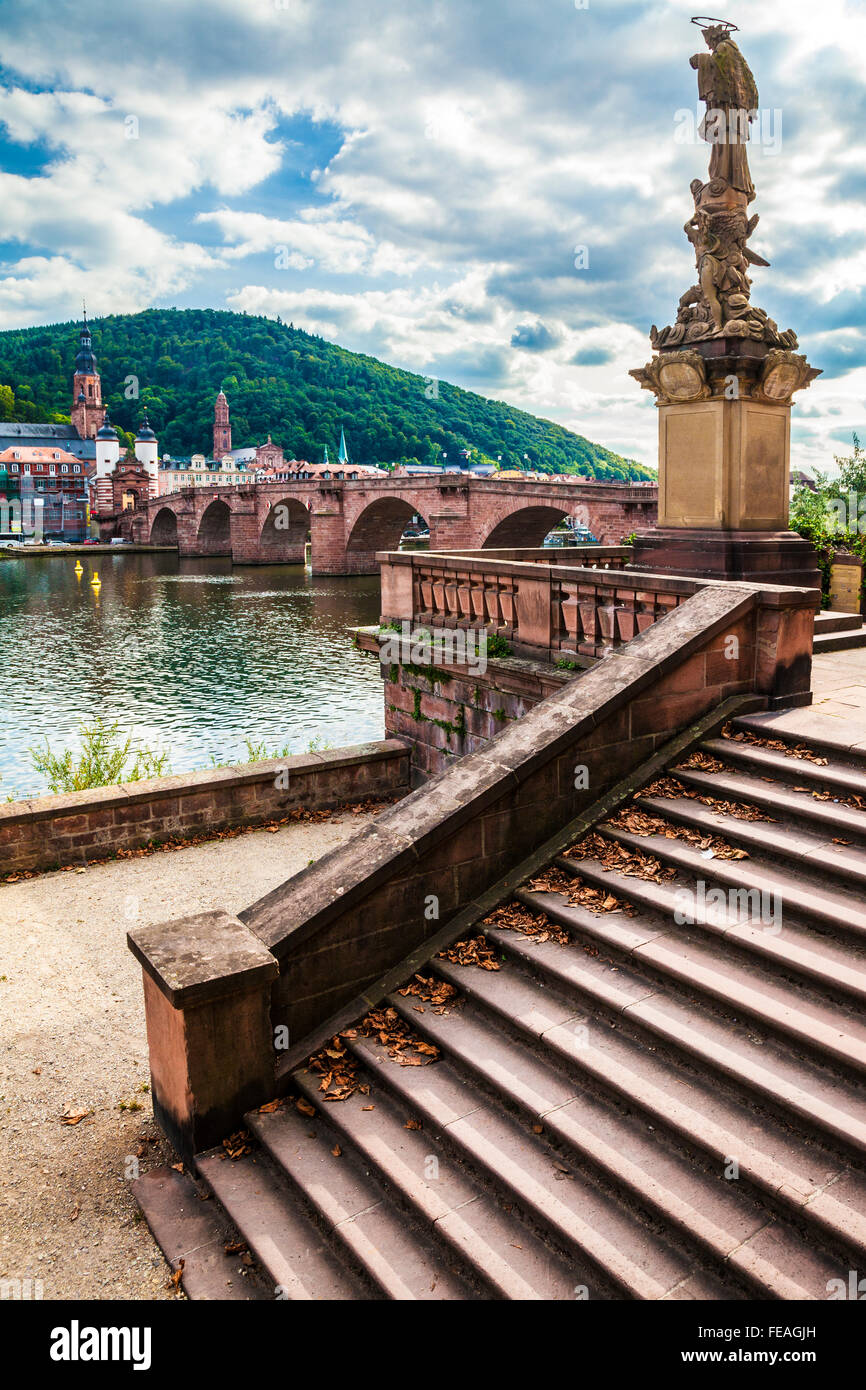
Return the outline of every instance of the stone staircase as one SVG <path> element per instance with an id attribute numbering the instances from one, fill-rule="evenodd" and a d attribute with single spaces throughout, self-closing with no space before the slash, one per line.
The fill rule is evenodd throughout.
<path id="1" fill-rule="evenodd" d="M 816 726 L 814 715 L 744 715 L 625 802 L 496 909 L 290 1077 L 287 1095 L 247 1117 L 247 1129 L 196 1160 L 196 1176 L 155 1169 L 134 1186 L 155 1235 L 191 1297 L 323 1299 L 826 1299 L 848 1287 L 850 1271 L 866 1271 L 866 905 L 866 751 L 797 731 Z"/>
<path id="2" fill-rule="evenodd" d="M 822 610 L 815 615 L 813 650 L 815 655 L 866 646 L 866 627 L 860 614 Z"/>

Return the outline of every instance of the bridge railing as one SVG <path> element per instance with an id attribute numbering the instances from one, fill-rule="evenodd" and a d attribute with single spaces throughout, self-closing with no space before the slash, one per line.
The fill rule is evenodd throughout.
<path id="1" fill-rule="evenodd" d="M 567 561 L 563 563 L 564 551 L 526 551 L 522 560 L 498 557 L 522 552 L 381 552 L 382 622 L 408 622 L 427 629 L 456 628 L 481 629 L 508 639 L 516 655 L 548 660 L 598 656 L 629 641 L 689 599 L 706 581 L 616 569 L 617 557 L 629 547 L 591 547 L 569 549 Z"/>

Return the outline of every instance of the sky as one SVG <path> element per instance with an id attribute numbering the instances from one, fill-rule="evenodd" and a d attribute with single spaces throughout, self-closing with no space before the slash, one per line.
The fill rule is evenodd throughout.
<path id="1" fill-rule="evenodd" d="M 396 365 L 510 402 L 654 467 L 658 457 L 654 400 L 627 375 L 649 359 L 649 326 L 673 322 L 679 297 L 694 281 L 694 257 L 682 229 L 691 212 L 690 180 L 706 176 L 709 148 L 697 136 L 697 86 L 688 58 L 706 47 L 679 0 L 87 0 L 3 0 L 0 63 L 0 329 L 77 318 L 84 297 L 91 317 L 158 306 L 209 306 L 274 316 Z M 749 244 L 772 263 L 753 272 L 752 300 L 800 338 L 800 349 L 824 374 L 797 398 L 792 427 L 792 466 L 831 469 L 834 454 L 851 453 L 852 431 L 865 438 L 866 130 L 866 4 L 861 0 L 739 0 L 726 11 L 759 85 L 761 114 L 749 152 L 760 223 Z"/>

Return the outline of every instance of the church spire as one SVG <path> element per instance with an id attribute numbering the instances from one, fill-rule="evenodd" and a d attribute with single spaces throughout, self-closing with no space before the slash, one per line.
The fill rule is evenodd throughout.
<path id="1" fill-rule="evenodd" d="M 100 376 L 92 346 L 92 335 L 86 316 L 86 303 L 82 304 L 82 322 L 79 334 L 79 348 L 76 355 L 73 382 L 73 403 L 69 418 L 82 439 L 94 438 L 102 424 L 105 412 L 102 404 Z"/>

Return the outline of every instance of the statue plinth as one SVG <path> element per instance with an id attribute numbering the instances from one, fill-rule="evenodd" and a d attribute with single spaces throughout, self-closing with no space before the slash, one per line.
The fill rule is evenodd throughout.
<path id="1" fill-rule="evenodd" d="M 659 524 L 655 530 L 637 540 L 632 563 L 635 567 L 700 576 L 819 586 L 820 576 L 812 545 L 788 530 L 790 459 L 790 417 L 793 392 L 817 375 L 802 356 L 747 339 L 715 339 L 684 350 L 663 351 L 632 375 L 655 394 L 659 413 Z"/>

